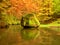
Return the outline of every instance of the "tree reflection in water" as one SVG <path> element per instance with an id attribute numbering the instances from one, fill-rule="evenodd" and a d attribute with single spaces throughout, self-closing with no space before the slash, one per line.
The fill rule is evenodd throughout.
<path id="1" fill-rule="evenodd" d="M 0 29 L 0 45 L 59 45 L 60 43 L 60 35 L 57 35 L 58 32 L 53 30 L 50 29 L 52 28 L 39 28 L 39 30 L 35 28 L 36 29 L 21 29 L 20 25 L 10 25 L 9 28 L 5 29 L 4 27 L 4 29 Z"/>

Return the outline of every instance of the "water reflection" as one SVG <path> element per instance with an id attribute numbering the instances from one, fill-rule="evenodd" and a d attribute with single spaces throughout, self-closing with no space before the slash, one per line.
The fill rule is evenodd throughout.
<path id="1" fill-rule="evenodd" d="M 40 30 L 37 28 L 27 28 L 29 29 L 26 28 L 25 30 L 25 28 L 21 30 L 21 35 L 23 39 L 27 40 L 36 39 L 40 34 Z"/>
<path id="2" fill-rule="evenodd" d="M 11 25 L 7 28 L 0 29 L 0 45 L 56 45 L 54 44 L 59 45 L 60 43 L 59 44 L 60 40 L 60 35 L 55 35 L 59 32 L 54 31 L 49 28 L 42 28 L 36 29 L 38 28 L 30 29 L 22 29 L 20 25 Z"/>

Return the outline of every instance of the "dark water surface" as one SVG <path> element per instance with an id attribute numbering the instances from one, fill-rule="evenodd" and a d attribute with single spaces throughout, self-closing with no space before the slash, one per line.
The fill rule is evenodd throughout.
<path id="1" fill-rule="evenodd" d="M 50 28 L 42 28 L 36 29 L 36 28 L 31 30 L 31 29 L 20 29 L 22 28 L 18 25 L 10 25 L 9 28 L 6 28 L 0 29 L 0 45 L 60 45 L 60 32 L 55 31 Z M 32 33 L 37 32 L 40 34 L 39 35 L 36 39 L 25 40 L 27 39 L 22 38 L 22 32 L 25 30 L 26 30 L 27 32 L 32 31 Z M 40 32 L 38 32 L 38 31 L 39 31 Z M 28 38 L 28 37 L 27 36 L 27 38 Z"/>

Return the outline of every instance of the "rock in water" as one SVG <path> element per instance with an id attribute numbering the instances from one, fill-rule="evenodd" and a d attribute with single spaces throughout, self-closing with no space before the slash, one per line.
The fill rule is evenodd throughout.
<path id="1" fill-rule="evenodd" d="M 27 14 L 23 16 L 21 20 L 21 25 L 25 28 L 34 28 L 39 27 L 40 24 L 38 19 L 37 18 L 35 14 Z"/>

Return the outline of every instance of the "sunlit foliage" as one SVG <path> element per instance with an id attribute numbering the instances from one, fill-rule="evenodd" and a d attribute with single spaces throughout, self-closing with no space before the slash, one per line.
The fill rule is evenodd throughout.
<path id="1" fill-rule="evenodd" d="M 8 14 L 9 15 L 13 15 L 17 17 L 19 20 L 21 16 L 26 14 L 29 13 L 36 13 L 37 17 L 39 17 L 40 22 L 41 20 L 43 21 L 47 19 L 50 20 L 48 19 L 53 18 L 48 16 L 53 15 L 54 15 L 55 12 L 56 14 L 60 12 L 60 7 L 59 3 L 60 5 L 60 0 L 55 1 L 57 0 L 0 0 L 0 13 L 4 13 L 3 12 Z M 42 19 L 43 19 L 44 20 L 42 20 Z"/>

